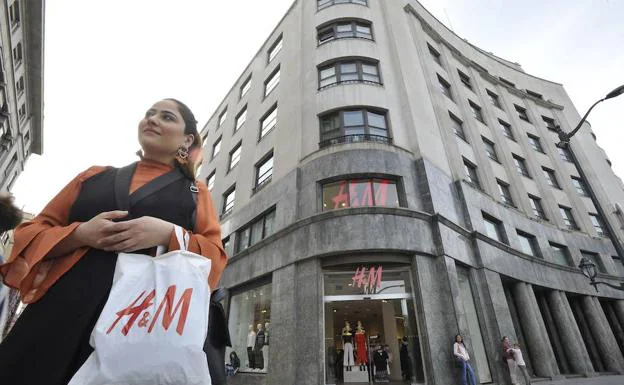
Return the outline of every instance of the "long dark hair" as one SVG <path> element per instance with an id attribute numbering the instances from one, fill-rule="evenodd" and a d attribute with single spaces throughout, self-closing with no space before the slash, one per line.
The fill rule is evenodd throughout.
<path id="1" fill-rule="evenodd" d="M 197 121 L 191 109 L 184 103 L 174 98 L 166 98 L 165 100 L 173 101 L 178 107 L 180 113 L 185 124 L 184 135 L 194 135 L 193 142 L 188 150 L 188 155 L 187 159 L 183 160 L 176 158 L 176 162 L 178 166 L 186 176 L 192 179 L 195 179 L 197 170 L 202 161 L 201 152 L 202 154 L 202 140 L 197 128 Z"/>
<path id="2" fill-rule="evenodd" d="M 22 211 L 15 206 L 13 202 L 13 197 L 10 195 L 0 195 L 0 233 L 10 230 L 14 228 L 21 222 L 22 218 Z"/>

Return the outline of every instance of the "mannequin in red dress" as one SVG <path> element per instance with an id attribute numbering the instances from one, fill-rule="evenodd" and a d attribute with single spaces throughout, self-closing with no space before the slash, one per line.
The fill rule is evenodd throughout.
<path id="1" fill-rule="evenodd" d="M 366 366 L 368 362 L 368 356 L 366 342 L 366 338 L 365 331 L 360 320 L 359 322 L 358 320 L 355 335 L 355 340 L 357 356 L 357 365 L 359 365 L 361 371 L 366 370 Z"/>

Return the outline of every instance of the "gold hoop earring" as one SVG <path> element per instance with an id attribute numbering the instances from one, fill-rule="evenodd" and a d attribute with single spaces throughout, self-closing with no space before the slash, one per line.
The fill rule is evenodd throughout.
<path id="1" fill-rule="evenodd" d="M 177 155 L 180 159 L 185 160 L 188 158 L 188 150 L 186 147 L 180 146 L 177 151 Z"/>

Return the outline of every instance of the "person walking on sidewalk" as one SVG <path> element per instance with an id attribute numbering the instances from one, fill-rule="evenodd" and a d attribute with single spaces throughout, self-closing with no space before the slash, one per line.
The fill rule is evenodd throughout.
<path id="1" fill-rule="evenodd" d="M 531 383 L 530 376 L 527 369 L 526 364 L 523 358 L 522 352 L 518 343 L 516 342 L 511 350 L 514 357 L 515 362 L 520 370 L 524 378 L 525 384 L 528 385 Z"/>
<path id="2" fill-rule="evenodd" d="M 461 385 L 467 385 L 466 377 L 471 385 L 476 385 L 475 376 L 474 371 L 469 362 L 470 357 L 463 341 L 463 337 L 458 333 L 455 337 L 455 342 L 453 346 L 453 352 L 456 359 L 459 362 L 461 370 Z"/>

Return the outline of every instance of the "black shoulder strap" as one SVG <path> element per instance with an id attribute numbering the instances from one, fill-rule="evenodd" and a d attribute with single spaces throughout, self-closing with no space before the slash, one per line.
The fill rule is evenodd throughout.
<path id="1" fill-rule="evenodd" d="M 131 182 L 133 176 L 138 163 L 136 162 L 121 168 L 117 169 L 114 179 L 114 183 L 115 199 L 118 210 L 128 211 L 130 204 L 129 197 L 129 193 Z"/>
<path id="2" fill-rule="evenodd" d="M 184 176 L 176 167 L 175 169 L 154 179 L 135 191 L 134 193 L 129 196 L 130 206 L 134 205 L 138 202 L 150 195 L 155 193 L 160 190 L 169 185 L 184 178 Z"/>

